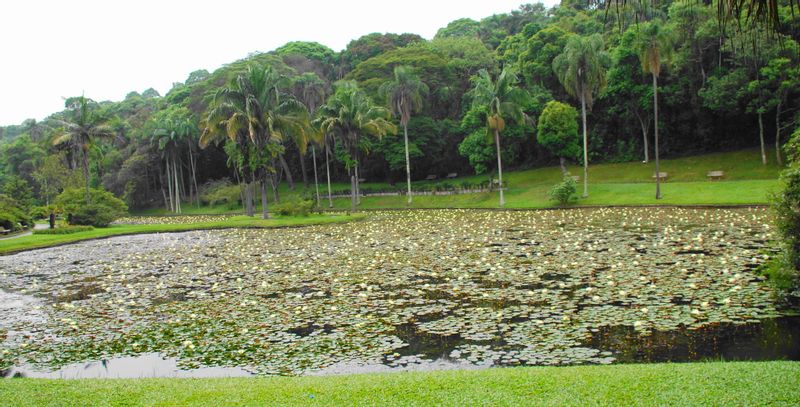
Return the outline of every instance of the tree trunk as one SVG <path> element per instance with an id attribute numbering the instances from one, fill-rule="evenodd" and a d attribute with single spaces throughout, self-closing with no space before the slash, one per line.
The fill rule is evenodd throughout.
<path id="1" fill-rule="evenodd" d="M 760 110 L 758 113 L 759 133 L 761 153 L 762 162 L 763 166 L 767 164 L 767 160 L 765 148 L 764 134 L 763 121 L 763 114 Z"/>
<path id="2" fill-rule="evenodd" d="M 317 165 L 316 161 L 315 146 L 312 145 L 312 158 L 313 170 L 315 186 L 315 189 L 316 205 L 318 209 L 320 206 L 320 198 L 318 182 Z"/>
<path id="3" fill-rule="evenodd" d="M 569 174 L 568 173 L 566 166 L 566 161 L 564 157 L 559 157 L 559 162 L 562 173 L 562 176 L 565 177 Z"/>
<path id="4" fill-rule="evenodd" d="M 196 205 L 198 208 L 200 205 L 199 194 L 199 190 L 197 182 L 196 173 L 196 163 L 192 153 L 192 149 L 190 147 L 189 151 L 189 155 L 191 170 L 192 183 L 194 187 L 194 193 Z"/>
<path id="5" fill-rule="evenodd" d="M 330 176 L 329 159 L 330 153 L 329 148 L 326 141 L 325 149 L 326 157 L 326 166 L 327 184 L 328 192 L 329 208 L 333 208 L 332 196 L 331 181 Z"/>
<path id="6" fill-rule="evenodd" d="M 649 121 L 646 123 L 639 114 L 636 114 L 638 120 L 639 120 L 642 132 L 644 151 L 644 163 L 649 163 L 649 152 L 648 137 L 647 137 Z"/>
<path id="7" fill-rule="evenodd" d="M 361 201 L 360 190 L 360 184 L 359 165 L 357 160 L 354 169 L 355 167 L 355 189 L 356 205 L 360 205 Z"/>
<path id="8" fill-rule="evenodd" d="M 587 125 L 586 112 L 585 97 L 582 93 L 581 98 L 582 124 L 583 128 L 583 151 L 584 171 L 583 182 L 584 188 L 582 197 L 586 199 L 589 195 L 588 188 L 588 142 Z"/>
<path id="9" fill-rule="evenodd" d="M 276 202 L 280 202 L 279 189 L 280 180 L 278 179 L 276 175 L 272 175 L 274 176 L 270 177 L 270 181 L 272 186 L 274 201 Z"/>
<path id="10" fill-rule="evenodd" d="M 780 122 L 780 117 L 782 105 L 782 100 L 779 100 L 776 108 L 775 123 L 776 127 L 775 134 L 775 143 L 776 161 L 779 166 L 783 166 L 783 162 L 780 149 L 780 129 L 781 131 Z"/>
<path id="11" fill-rule="evenodd" d="M 654 73 L 652 76 L 653 80 L 654 102 L 654 150 L 655 154 L 656 188 L 656 200 L 661 199 L 660 180 L 660 168 L 659 153 L 658 108 L 658 92 L 657 77 Z"/>
<path id="12" fill-rule="evenodd" d="M 498 183 L 499 191 L 499 198 L 500 196 L 499 205 L 501 208 L 504 207 L 505 203 L 503 187 L 502 174 L 502 168 L 500 144 L 499 136 L 499 132 L 495 129 L 494 131 L 496 147 L 497 158 L 498 170 L 498 175 L 499 185 Z"/>
<path id="13" fill-rule="evenodd" d="M 82 148 L 82 170 L 84 178 L 85 184 L 85 200 L 87 205 L 91 204 L 90 180 L 90 176 L 88 158 L 88 152 Z"/>
<path id="14" fill-rule="evenodd" d="M 262 178 L 260 183 L 261 185 L 261 193 L 262 215 L 262 219 L 268 219 L 269 217 L 267 197 L 267 185 L 266 187 L 267 179 L 266 171 Z"/>
<path id="15" fill-rule="evenodd" d="M 306 165 L 305 161 L 305 157 L 304 154 L 300 153 L 298 147 L 298 154 L 300 163 L 301 171 L 304 187 L 307 188 L 309 184 L 308 182 Z"/>
<path id="16" fill-rule="evenodd" d="M 357 203 L 356 198 L 356 188 L 357 180 L 355 175 L 351 175 L 351 211 L 354 212 L 356 211 L 356 207 Z"/>
<path id="17" fill-rule="evenodd" d="M 407 180 L 407 203 L 410 205 L 412 202 L 411 177 L 410 179 L 410 166 L 409 147 L 407 125 L 404 125 L 404 131 L 405 153 L 406 164 Z"/>
<path id="18" fill-rule="evenodd" d="M 177 160 L 173 157 L 173 173 L 175 185 L 175 190 L 174 188 L 175 196 L 175 201 L 176 213 L 181 214 L 181 201 L 180 186 L 178 174 Z"/>
<path id="19" fill-rule="evenodd" d="M 278 155 L 280 163 L 280 164 L 284 171 L 285 172 L 287 181 L 289 185 L 289 190 L 294 190 L 294 183 L 293 178 L 289 169 L 289 167 L 282 153 Z"/>
<path id="20" fill-rule="evenodd" d="M 167 155 L 166 162 L 166 182 L 168 187 L 169 201 L 169 209 L 172 213 L 175 211 L 174 198 L 171 169 L 170 161 Z"/>

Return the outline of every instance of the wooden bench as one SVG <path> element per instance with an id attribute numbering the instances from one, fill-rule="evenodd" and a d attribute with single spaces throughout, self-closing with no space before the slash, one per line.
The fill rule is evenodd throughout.
<path id="1" fill-rule="evenodd" d="M 659 178 L 663 181 L 665 181 L 668 177 L 668 173 L 664 172 L 660 172 L 659 174 L 658 172 L 658 177 L 657 176 L 656 174 L 653 174 L 652 178 L 655 180 L 657 178 Z"/>
<path id="2" fill-rule="evenodd" d="M 571 177 L 575 182 L 579 182 L 580 180 L 580 176 L 571 176 Z"/>
<path id="3" fill-rule="evenodd" d="M 359 183 L 363 183 L 367 181 L 365 178 L 359 178 Z"/>
<path id="4" fill-rule="evenodd" d="M 0 230 L 0 235 L 7 235 L 11 233 L 11 230 L 3 229 Z"/>
<path id="5" fill-rule="evenodd" d="M 430 181 L 438 179 L 438 176 L 436 175 L 431 174 L 426 177 L 425 180 Z"/>
<path id="6" fill-rule="evenodd" d="M 716 170 L 715 171 L 711 171 L 707 173 L 707 177 L 711 180 L 718 180 L 723 179 L 725 175 L 724 171 Z"/>
<path id="7" fill-rule="evenodd" d="M 449 173 L 446 178 L 449 179 L 453 179 L 457 178 L 458 174 L 456 173 Z"/>

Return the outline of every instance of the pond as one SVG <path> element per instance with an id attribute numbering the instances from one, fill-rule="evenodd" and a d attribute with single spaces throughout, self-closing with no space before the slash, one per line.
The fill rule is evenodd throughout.
<path id="1" fill-rule="evenodd" d="M 590 364 L 717 359 L 800 359 L 798 319 L 781 306 L 756 269 L 776 253 L 769 211 L 763 208 L 732 209 L 620 208 L 528 211 L 444 210 L 371 213 L 368 219 L 356 223 L 285 229 L 205 231 L 120 237 L 0 257 L 0 368 L 7 375 L 66 377 L 220 376 L 259 374 L 293 375 L 424 369 L 481 368 L 490 366 Z"/>

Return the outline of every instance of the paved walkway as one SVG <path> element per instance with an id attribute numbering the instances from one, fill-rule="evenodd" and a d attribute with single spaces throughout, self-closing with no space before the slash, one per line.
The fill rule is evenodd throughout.
<path id="1" fill-rule="evenodd" d="M 32 231 L 28 229 L 28 231 L 19 234 L 11 235 L 13 236 L 0 237 L 0 240 L 4 240 L 18 238 L 20 237 L 32 235 Z M 40 230 L 49 228 L 49 224 L 35 224 L 34 229 L 35 230 Z"/>

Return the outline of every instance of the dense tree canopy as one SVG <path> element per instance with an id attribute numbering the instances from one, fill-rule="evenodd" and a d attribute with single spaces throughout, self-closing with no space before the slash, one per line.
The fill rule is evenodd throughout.
<path id="1" fill-rule="evenodd" d="M 81 187 L 84 192 L 103 186 L 134 208 L 193 202 L 213 180 L 252 186 L 303 177 L 315 163 L 306 151 L 310 139 L 319 140 L 315 152 L 330 160 L 331 179 L 348 182 L 357 162 L 359 178 L 392 183 L 409 175 L 412 181 L 452 173 L 492 173 L 502 167 L 517 168 L 552 165 L 575 152 L 555 149 L 540 119 L 548 102 L 557 101 L 581 111 L 581 98 L 587 106 L 586 162 L 650 160 L 657 147 L 661 156 L 678 156 L 732 148 L 762 147 L 762 162 L 783 160 L 781 147 L 800 122 L 800 82 L 799 65 L 800 16 L 787 0 L 768 1 L 776 19 L 768 31 L 744 14 L 726 13 L 721 21 L 715 3 L 666 1 L 617 3 L 607 12 L 601 3 L 568 1 L 549 9 L 538 3 L 481 19 L 459 19 L 441 28 L 432 41 L 410 33 L 371 33 L 353 40 L 340 52 L 314 42 L 292 41 L 270 52 L 253 54 L 212 71 L 197 68 L 163 95 L 153 89 L 132 90 L 123 100 L 98 102 L 79 97 L 67 98 L 65 110 L 40 121 L 32 120 L 0 128 L 0 183 L 22 191 L 29 187 L 34 205 L 50 204 L 62 190 Z M 502 70 L 511 79 L 508 87 L 528 94 L 515 104 L 528 120 L 503 120 L 499 148 L 491 131 L 487 139 L 487 120 L 500 112 L 490 103 L 472 103 L 481 77 L 497 81 Z M 380 90 L 382 85 L 396 81 L 396 67 L 407 67 L 428 90 L 413 97 L 413 110 L 396 110 L 397 93 Z M 376 119 L 382 129 L 365 124 L 355 133 L 340 126 L 329 126 L 326 134 L 310 125 L 337 118 L 344 124 L 354 112 L 344 111 L 350 101 Z M 251 68 L 277 79 L 235 102 L 222 96 L 226 91 L 236 92 Z M 592 69 L 555 61 L 568 49 L 580 49 L 576 44 L 589 45 L 603 69 Z M 392 133 L 393 125 L 407 130 L 408 160 L 405 137 L 370 137 Z M 578 71 L 592 76 L 585 86 L 578 82 Z M 382 106 L 392 107 L 397 114 L 392 118 Z M 317 170 L 325 170 L 324 160 L 316 160 Z M 204 145 L 202 150 L 197 141 L 205 129 Z M 735 2 L 724 2 L 723 10 L 731 10 Z M 336 95 L 334 83 L 344 78 Z M 488 127 L 500 129 L 494 118 Z M 242 196 L 254 192 L 243 187 Z"/>

